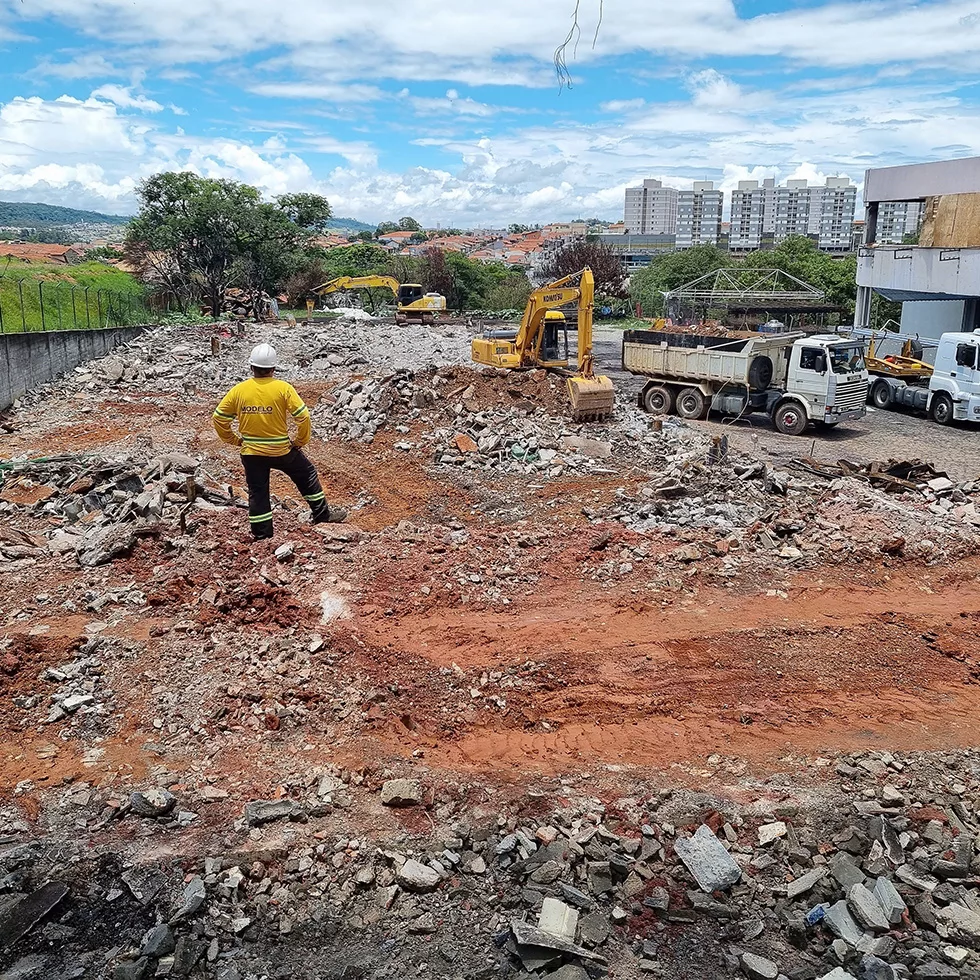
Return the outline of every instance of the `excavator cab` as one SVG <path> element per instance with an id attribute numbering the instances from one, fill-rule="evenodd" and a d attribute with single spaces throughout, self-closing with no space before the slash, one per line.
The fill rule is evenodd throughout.
<path id="1" fill-rule="evenodd" d="M 545 313 L 541 349 L 541 360 L 545 362 L 555 362 L 562 361 L 567 363 L 568 357 L 568 341 L 567 324 L 564 314 L 557 310 L 549 310 Z M 561 348 L 560 335 L 564 338 L 564 354 Z"/>
<path id="2" fill-rule="evenodd" d="M 422 284 L 414 284 L 406 283 L 399 286 L 397 296 L 398 306 L 406 306 L 419 300 L 425 296 Z"/>

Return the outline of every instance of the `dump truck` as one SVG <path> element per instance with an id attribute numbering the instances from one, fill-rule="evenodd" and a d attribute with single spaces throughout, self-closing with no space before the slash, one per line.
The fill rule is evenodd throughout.
<path id="1" fill-rule="evenodd" d="M 907 409 L 924 413 L 937 424 L 949 425 L 956 421 L 980 422 L 980 329 L 971 332 L 952 332 L 942 334 L 936 351 L 935 362 L 927 376 L 917 375 L 902 377 L 883 375 L 872 378 L 869 397 L 872 404 L 881 409 Z"/>
<path id="2" fill-rule="evenodd" d="M 712 410 L 733 416 L 766 414 L 782 434 L 801 435 L 809 423 L 825 428 L 865 416 L 868 381 L 862 341 L 833 335 L 777 334 L 751 334 L 734 337 L 720 337 L 678 332 L 638 330 L 624 332 L 622 366 L 629 373 L 650 378 L 639 396 L 640 407 L 652 414 L 676 414 L 686 419 L 704 419 Z"/>

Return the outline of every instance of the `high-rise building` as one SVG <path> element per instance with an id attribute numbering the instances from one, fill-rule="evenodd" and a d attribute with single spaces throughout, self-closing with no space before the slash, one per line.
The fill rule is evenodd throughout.
<path id="1" fill-rule="evenodd" d="M 661 181 L 647 178 L 640 186 L 627 188 L 625 194 L 625 205 L 624 220 L 628 234 L 643 235 L 675 234 L 676 229 L 678 198 L 678 191 L 674 188 L 664 187 Z"/>
<path id="2" fill-rule="evenodd" d="M 886 202 L 879 205 L 878 212 L 876 241 L 881 244 L 901 244 L 906 235 L 917 233 L 922 220 L 924 205 L 920 200 L 909 202 Z"/>
<path id="3" fill-rule="evenodd" d="M 729 246 L 732 251 L 748 251 L 760 249 L 767 233 L 771 237 L 774 231 L 775 203 L 775 179 L 767 178 L 761 184 L 755 180 L 740 181 L 731 196 L 730 235 Z"/>
<path id="4" fill-rule="evenodd" d="M 847 252 L 852 250 L 852 232 L 857 190 L 847 177 L 829 177 L 824 185 L 812 186 L 804 179 L 788 180 L 784 186 L 776 186 L 774 179 L 765 179 L 761 187 L 757 181 L 742 181 L 732 193 L 730 248 L 736 251 L 745 251 L 767 246 L 769 242 L 776 244 L 791 236 L 798 235 L 809 237 L 825 252 Z"/>
<path id="5" fill-rule="evenodd" d="M 715 190 L 713 181 L 696 181 L 691 191 L 680 191 L 678 195 L 676 237 L 676 248 L 683 249 L 702 244 L 718 244 L 721 230 L 724 196 L 722 190 Z"/>
<path id="6" fill-rule="evenodd" d="M 817 243 L 821 250 L 831 252 L 848 252 L 852 250 L 852 232 L 856 203 L 857 188 L 845 177 L 828 177 L 823 188 L 817 187 L 811 189 L 811 224 L 816 224 Z"/>

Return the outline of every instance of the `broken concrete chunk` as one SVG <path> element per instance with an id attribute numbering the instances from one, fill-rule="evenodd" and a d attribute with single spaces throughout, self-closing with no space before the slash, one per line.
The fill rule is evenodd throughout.
<path id="1" fill-rule="evenodd" d="M 579 916 L 578 912 L 569 906 L 555 898 L 546 897 L 543 902 L 537 927 L 544 932 L 571 941 L 575 939 Z"/>
<path id="2" fill-rule="evenodd" d="M 857 922 L 866 929 L 876 932 L 884 932 L 888 930 L 889 924 L 888 918 L 874 894 L 862 884 L 855 884 L 848 892 L 848 907 Z"/>
<path id="3" fill-rule="evenodd" d="M 835 969 L 819 978 L 819 980 L 857 980 L 854 976 L 840 967 L 835 968 Z"/>
<path id="4" fill-rule="evenodd" d="M 203 878 L 196 874 L 184 888 L 181 907 L 175 914 L 171 921 L 176 922 L 193 915 L 203 904 L 206 898 L 206 888 Z"/>
<path id="5" fill-rule="evenodd" d="M 245 805 L 245 819 L 248 826 L 256 826 L 283 819 L 296 820 L 305 816 L 305 812 L 301 806 L 293 801 L 287 800 L 279 800 L 275 801 L 251 801 Z"/>
<path id="6" fill-rule="evenodd" d="M 883 876 L 877 879 L 874 890 L 874 894 L 882 908 L 890 924 L 894 926 L 899 924 L 906 909 L 905 901 L 895 888 L 891 880 Z"/>
<path id="7" fill-rule="evenodd" d="M 381 803 L 386 806 L 393 807 L 404 807 L 416 805 L 422 802 L 423 797 L 420 783 L 413 779 L 396 779 L 386 781 L 383 785 L 381 793 Z"/>
<path id="8" fill-rule="evenodd" d="M 788 828 L 785 822 L 778 821 L 760 826 L 758 833 L 760 846 L 765 846 L 787 835 Z"/>
<path id="9" fill-rule="evenodd" d="M 429 891 L 435 888 L 439 884 L 440 876 L 435 870 L 413 859 L 409 859 L 399 868 L 396 876 L 399 884 L 410 891 Z"/>
<path id="10" fill-rule="evenodd" d="M 552 935 L 532 926 L 523 920 L 512 920 L 511 929 L 515 940 L 519 946 L 539 947 L 545 950 L 551 950 L 557 953 L 576 957 L 585 960 L 605 965 L 606 960 L 601 956 L 571 942 Z"/>
<path id="11" fill-rule="evenodd" d="M 130 525 L 120 524 L 112 524 L 98 529 L 86 535 L 78 546 L 76 553 L 78 564 L 84 567 L 96 567 L 110 562 L 114 559 L 129 554 L 136 544 L 136 535 Z"/>
<path id="12" fill-rule="evenodd" d="M 861 870 L 847 854 L 840 852 L 832 857 L 829 864 L 830 873 L 846 892 L 856 884 L 863 884 L 865 876 Z"/>
<path id="13" fill-rule="evenodd" d="M 168 925 L 162 924 L 149 929 L 143 939 L 140 955 L 155 959 L 168 955 L 174 951 L 176 944 L 172 931 Z"/>
<path id="14" fill-rule="evenodd" d="M 50 882 L 0 911 L 0 948 L 12 945 L 29 932 L 67 896 L 70 887 L 61 882 Z"/>
<path id="15" fill-rule="evenodd" d="M 692 837 L 687 839 L 679 838 L 674 843 L 675 851 L 703 891 L 709 893 L 726 890 L 741 880 L 742 873 L 740 868 L 709 827 L 702 825 Z"/>
<path id="16" fill-rule="evenodd" d="M 779 973 L 779 968 L 774 962 L 756 954 L 746 952 L 741 955 L 741 966 L 744 974 L 753 980 L 777 980 Z"/>
<path id="17" fill-rule="evenodd" d="M 177 802 L 176 797 L 166 789 L 160 788 L 154 788 L 149 790 L 133 792 L 130 796 L 130 806 L 133 812 L 140 816 L 152 818 L 164 817 L 173 811 Z"/>
<path id="18" fill-rule="evenodd" d="M 855 948 L 863 936 L 862 930 L 851 914 L 846 901 L 841 900 L 825 909 L 824 922 L 833 934 Z"/>
<path id="19" fill-rule="evenodd" d="M 808 892 L 828 874 L 827 867 L 820 867 L 807 872 L 787 885 L 787 897 L 792 900 Z"/>
<path id="20" fill-rule="evenodd" d="M 980 939 L 980 914 L 958 903 L 953 903 L 945 908 L 939 908 L 936 912 L 936 918 L 957 934 L 976 940 Z"/>

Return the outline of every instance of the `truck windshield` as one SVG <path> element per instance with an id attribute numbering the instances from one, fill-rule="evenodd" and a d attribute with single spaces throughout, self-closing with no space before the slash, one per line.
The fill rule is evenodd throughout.
<path id="1" fill-rule="evenodd" d="M 863 346 L 852 347 L 833 347 L 829 349 L 831 368 L 835 374 L 845 374 L 862 371 L 865 367 Z"/>

